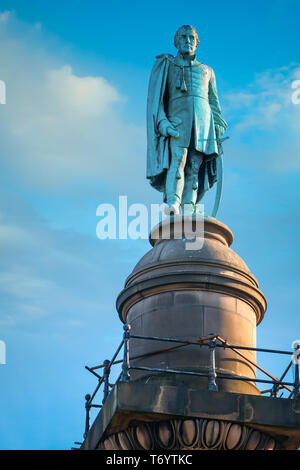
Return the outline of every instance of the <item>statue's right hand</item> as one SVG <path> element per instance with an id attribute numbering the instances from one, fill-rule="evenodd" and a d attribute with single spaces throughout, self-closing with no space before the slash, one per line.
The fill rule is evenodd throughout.
<path id="1" fill-rule="evenodd" d="M 165 137 L 170 137 L 168 136 L 175 137 L 175 138 L 179 136 L 179 134 L 174 125 L 168 119 L 164 119 L 159 123 L 159 127 L 158 128 L 161 135 Z"/>
<path id="2" fill-rule="evenodd" d="M 167 132 L 169 136 L 174 137 L 179 137 L 179 132 L 174 128 L 170 126 L 167 127 Z"/>

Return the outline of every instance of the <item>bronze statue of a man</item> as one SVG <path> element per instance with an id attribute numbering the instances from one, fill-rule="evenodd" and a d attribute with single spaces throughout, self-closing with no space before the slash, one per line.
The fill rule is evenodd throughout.
<path id="1" fill-rule="evenodd" d="M 166 214 L 179 214 L 181 210 L 190 213 L 194 213 L 197 204 L 202 198 L 205 193 L 219 179 L 217 160 L 222 152 L 221 137 L 228 126 L 222 117 L 217 92 L 214 71 L 208 66 L 196 60 L 195 51 L 199 42 L 197 32 L 192 26 L 184 25 L 175 34 L 174 43 L 179 53 L 175 56 L 165 54 L 158 56 L 153 68 L 149 84 L 147 111 L 147 177 L 153 187 L 160 191 L 164 192 L 164 200 L 167 204 Z"/>

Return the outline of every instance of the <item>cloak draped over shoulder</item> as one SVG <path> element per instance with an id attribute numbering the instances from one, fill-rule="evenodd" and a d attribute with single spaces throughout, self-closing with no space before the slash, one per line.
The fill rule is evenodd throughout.
<path id="1" fill-rule="evenodd" d="M 157 56 L 157 59 L 153 67 L 149 82 L 147 106 L 147 178 L 150 179 L 150 184 L 160 191 L 164 191 L 165 176 L 164 173 L 169 167 L 169 157 L 168 138 L 163 136 L 159 133 L 158 126 L 161 119 L 160 112 L 161 106 L 163 102 L 167 79 L 169 64 L 168 55 Z"/>

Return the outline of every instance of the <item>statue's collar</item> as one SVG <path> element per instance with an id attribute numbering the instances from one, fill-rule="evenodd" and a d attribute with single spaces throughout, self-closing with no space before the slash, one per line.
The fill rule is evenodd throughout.
<path id="1" fill-rule="evenodd" d="M 179 51 L 174 60 L 174 62 L 176 65 L 185 66 L 190 66 L 199 64 L 199 63 L 196 59 L 196 55 L 194 54 L 191 61 L 188 61 L 185 59 L 184 58 L 180 52 Z"/>

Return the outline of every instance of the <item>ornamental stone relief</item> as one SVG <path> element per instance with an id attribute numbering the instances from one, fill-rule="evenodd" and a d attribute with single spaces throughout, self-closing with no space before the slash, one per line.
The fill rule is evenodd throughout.
<path id="1" fill-rule="evenodd" d="M 195 419 L 176 419 L 167 421 L 147 423 L 142 423 L 112 435 L 107 438 L 99 444 L 98 450 L 165 450 L 169 449 L 182 450 L 276 450 L 281 448 L 280 443 L 275 441 L 272 437 L 260 431 L 251 428 L 247 426 L 234 423 L 217 420 Z"/>

